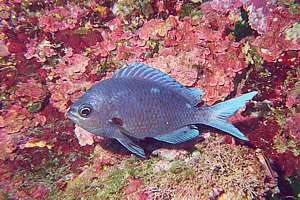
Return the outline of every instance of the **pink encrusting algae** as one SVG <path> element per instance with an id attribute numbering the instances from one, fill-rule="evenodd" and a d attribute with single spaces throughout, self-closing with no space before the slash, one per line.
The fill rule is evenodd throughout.
<path id="1" fill-rule="evenodd" d="M 300 167 L 300 106 L 300 69 L 300 35 L 299 31 L 300 7 L 296 1 L 215 0 L 209 1 L 135 1 L 131 0 L 99 1 L 64 1 L 9 0 L 0 2 L 0 199 L 77 199 L 81 198 L 102 199 L 197 199 L 276 198 L 283 198 L 300 195 L 292 183 L 299 181 Z M 65 115 L 70 105 L 97 81 L 109 78 L 118 67 L 133 62 L 143 62 L 161 70 L 186 86 L 201 88 L 206 93 L 199 104 L 210 105 L 255 90 L 259 93 L 244 109 L 230 119 L 250 139 L 246 144 L 215 130 L 204 127 L 202 137 L 177 146 L 167 145 L 150 139 L 140 142 L 149 158 L 144 161 L 132 156 L 115 141 L 94 136 L 74 125 Z"/>

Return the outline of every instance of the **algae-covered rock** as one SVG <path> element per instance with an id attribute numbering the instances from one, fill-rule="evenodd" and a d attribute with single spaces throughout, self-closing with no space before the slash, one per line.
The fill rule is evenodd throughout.
<path id="1" fill-rule="evenodd" d="M 214 138 L 210 137 L 203 142 L 196 145 L 194 151 L 187 154 L 183 154 L 175 159 L 169 160 L 164 160 L 160 156 L 142 160 L 133 156 L 124 160 L 108 165 L 102 166 L 102 170 L 93 170 L 94 163 L 80 175 L 69 183 L 65 193 L 61 193 L 61 199 L 70 197 L 75 198 L 83 197 L 86 199 L 175 199 L 236 199 L 258 199 L 266 195 L 267 192 L 276 192 L 277 187 L 275 178 L 272 174 L 261 154 L 244 146 L 232 144 L 223 144 L 223 138 L 220 136 Z M 164 163 L 164 170 L 157 170 L 158 166 Z M 98 151 L 99 156 L 102 153 Z M 169 151 L 165 148 L 164 151 Z"/>

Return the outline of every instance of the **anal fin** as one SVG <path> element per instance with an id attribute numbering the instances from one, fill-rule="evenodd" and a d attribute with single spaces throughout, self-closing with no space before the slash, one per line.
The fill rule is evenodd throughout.
<path id="1" fill-rule="evenodd" d="M 192 125 L 188 126 L 186 126 L 177 130 L 167 134 L 161 135 L 154 137 L 155 139 L 169 143 L 174 144 L 181 143 L 192 139 L 198 136 L 199 135 L 199 131 L 196 126 Z"/>

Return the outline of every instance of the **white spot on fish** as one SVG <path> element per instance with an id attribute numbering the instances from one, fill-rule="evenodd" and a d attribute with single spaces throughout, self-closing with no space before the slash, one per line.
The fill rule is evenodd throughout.
<path id="1" fill-rule="evenodd" d="M 191 107 L 191 105 L 187 103 L 186 104 L 185 103 L 186 107 L 190 109 Z"/>
<path id="2" fill-rule="evenodd" d="M 156 88 L 151 88 L 151 91 L 149 92 L 154 93 L 159 93 L 160 91 L 160 89 Z"/>

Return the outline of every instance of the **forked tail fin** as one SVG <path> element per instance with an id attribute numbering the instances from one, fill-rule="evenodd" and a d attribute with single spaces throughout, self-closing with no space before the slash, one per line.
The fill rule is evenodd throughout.
<path id="1" fill-rule="evenodd" d="M 242 140 L 248 141 L 248 138 L 233 125 L 227 119 L 240 109 L 250 100 L 258 93 L 256 91 L 252 91 L 254 92 L 247 93 L 235 98 L 229 100 L 224 102 L 222 102 L 207 108 L 207 113 L 205 114 L 206 118 L 205 120 L 201 120 L 201 123 L 208 125 L 215 128 L 219 129 L 232 135 Z"/>

